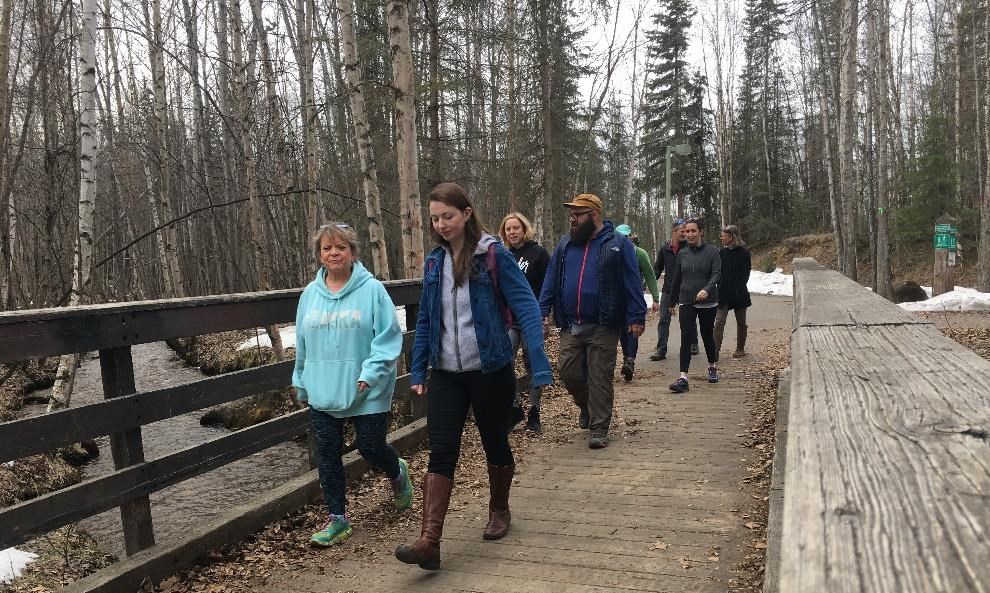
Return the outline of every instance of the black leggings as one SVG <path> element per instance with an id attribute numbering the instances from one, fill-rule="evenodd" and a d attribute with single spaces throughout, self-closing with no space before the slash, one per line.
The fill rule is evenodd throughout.
<path id="1" fill-rule="evenodd" d="M 697 343 L 696 319 L 699 326 L 702 339 L 709 364 L 715 364 L 718 360 L 718 352 L 715 344 L 714 333 L 714 326 L 717 309 L 713 307 L 707 308 L 699 308 L 689 305 L 681 305 L 679 308 L 681 336 L 680 363 L 681 372 L 687 373 L 690 367 L 691 355 L 691 344 Z"/>
<path id="2" fill-rule="evenodd" d="M 452 479 L 459 456 L 462 435 L 469 407 L 473 408 L 474 416 L 488 463 L 497 466 L 511 466 L 514 462 L 508 438 L 508 421 L 510 409 L 515 397 L 515 377 L 513 365 L 509 364 L 499 370 L 486 374 L 479 370 L 456 373 L 433 369 L 428 382 L 427 399 L 427 417 L 430 446 L 429 473 L 436 473 Z"/>

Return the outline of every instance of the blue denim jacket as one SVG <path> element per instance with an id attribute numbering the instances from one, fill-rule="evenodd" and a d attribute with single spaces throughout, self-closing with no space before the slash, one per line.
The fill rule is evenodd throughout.
<path id="1" fill-rule="evenodd" d="M 543 347 L 543 334 L 540 310 L 532 289 L 511 253 L 499 243 L 495 246 L 499 288 L 516 322 L 521 328 L 531 363 L 533 388 L 552 383 L 551 368 Z M 500 369 L 514 360 L 514 353 L 502 313 L 497 303 L 485 261 L 486 254 L 475 254 L 473 270 L 469 280 L 472 314 L 481 357 L 483 374 Z M 411 375 L 411 385 L 425 385 L 427 368 L 435 365 L 440 347 L 441 303 L 440 287 L 446 250 L 438 246 L 427 257 L 424 263 L 424 279 L 414 342 Z"/>

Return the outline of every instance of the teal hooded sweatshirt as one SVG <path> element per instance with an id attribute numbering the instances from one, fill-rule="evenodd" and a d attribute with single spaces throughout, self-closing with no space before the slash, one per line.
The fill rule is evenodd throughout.
<path id="1" fill-rule="evenodd" d="M 355 262 L 350 279 L 338 293 L 331 293 L 325 283 L 325 270 L 321 267 L 315 279 L 305 288 L 298 305 L 296 319 L 296 356 L 292 382 L 301 401 L 308 401 L 311 407 L 338 417 L 348 417 L 389 411 L 396 380 L 396 361 L 401 352 L 403 341 L 394 306 L 384 286 L 359 262 Z M 358 390 L 358 381 L 367 382 L 368 388 L 361 394 Z"/>

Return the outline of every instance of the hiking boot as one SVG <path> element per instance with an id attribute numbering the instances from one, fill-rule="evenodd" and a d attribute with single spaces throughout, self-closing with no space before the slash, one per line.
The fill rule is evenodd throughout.
<path id="1" fill-rule="evenodd" d="M 313 534 L 310 539 L 310 543 L 323 547 L 329 547 L 341 543 L 352 534 L 352 528 L 345 514 L 341 515 L 330 514 L 328 519 L 324 524 L 321 529 Z"/>
<path id="2" fill-rule="evenodd" d="M 451 492 L 452 480 L 440 474 L 428 473 L 423 482 L 423 510 L 421 536 L 411 545 L 402 544 L 395 549 L 395 557 L 402 562 L 409 564 L 416 564 L 421 568 L 427 570 L 440 570 L 440 543 L 444 522 L 448 509 Z"/>
<path id="3" fill-rule="evenodd" d="M 658 361 L 666 359 L 666 348 L 657 348 L 649 357 L 651 361 Z"/>
<path id="4" fill-rule="evenodd" d="M 594 449 L 601 449 L 606 447 L 608 442 L 608 438 L 607 433 L 603 432 L 594 432 L 590 435 L 588 443 L 589 448 Z"/>
<path id="5" fill-rule="evenodd" d="M 528 416 L 525 430 L 534 433 L 539 433 L 542 431 L 542 427 L 540 419 L 540 408 L 537 406 L 531 406 L 528 412 Z"/>
<path id="6" fill-rule="evenodd" d="M 687 379 L 680 377 L 676 381 L 669 385 L 670 392 L 678 393 L 683 393 L 689 390 L 689 383 Z"/>
<path id="7" fill-rule="evenodd" d="M 745 356 L 746 356 L 746 354 L 745 350 L 741 348 L 737 348 L 732 354 L 731 356 L 734 358 L 741 358 Z"/>
<path id="8" fill-rule="evenodd" d="M 582 429 L 587 429 L 590 424 L 590 417 L 588 409 L 581 409 L 579 417 L 579 427 Z"/>
<path id="9" fill-rule="evenodd" d="M 692 343 L 690 349 L 691 355 L 695 355 L 699 354 L 699 347 L 697 343 Z"/>
<path id="10" fill-rule="evenodd" d="M 633 377 L 635 366 L 635 359 L 632 357 L 625 357 L 622 368 L 621 373 L 626 382 L 630 382 Z"/>
<path id="11" fill-rule="evenodd" d="M 509 424 L 509 432 L 513 431 L 521 421 L 525 419 L 525 414 L 520 406 L 517 403 L 512 406 L 510 413 Z"/>
<path id="12" fill-rule="evenodd" d="M 390 480 L 393 493 L 393 501 L 394 507 L 398 510 L 405 510 L 411 507 L 413 495 L 413 488 L 409 474 L 408 465 L 406 460 L 399 458 L 398 463 L 399 463 L 400 473 L 395 480 Z"/>
<path id="13" fill-rule="evenodd" d="M 719 376 L 718 372 L 717 367 L 713 365 L 708 367 L 708 377 L 707 379 L 709 383 L 717 383 L 719 380 Z"/>

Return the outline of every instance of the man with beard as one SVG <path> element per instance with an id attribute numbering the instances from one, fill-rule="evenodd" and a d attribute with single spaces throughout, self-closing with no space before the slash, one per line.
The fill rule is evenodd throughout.
<path id="1" fill-rule="evenodd" d="M 614 398 L 613 379 L 616 363 L 616 346 L 624 328 L 637 339 L 644 330 L 646 305 L 634 246 L 626 237 L 616 232 L 612 223 L 602 219 L 602 202 L 598 196 L 585 193 L 564 204 L 568 211 L 570 232 L 562 237 L 552 255 L 539 300 L 543 318 L 549 318 L 552 309 L 554 323 L 561 330 L 558 365 L 560 378 L 580 409 L 579 426 L 590 430 L 588 444 L 590 448 L 599 449 L 607 445 Z"/>

